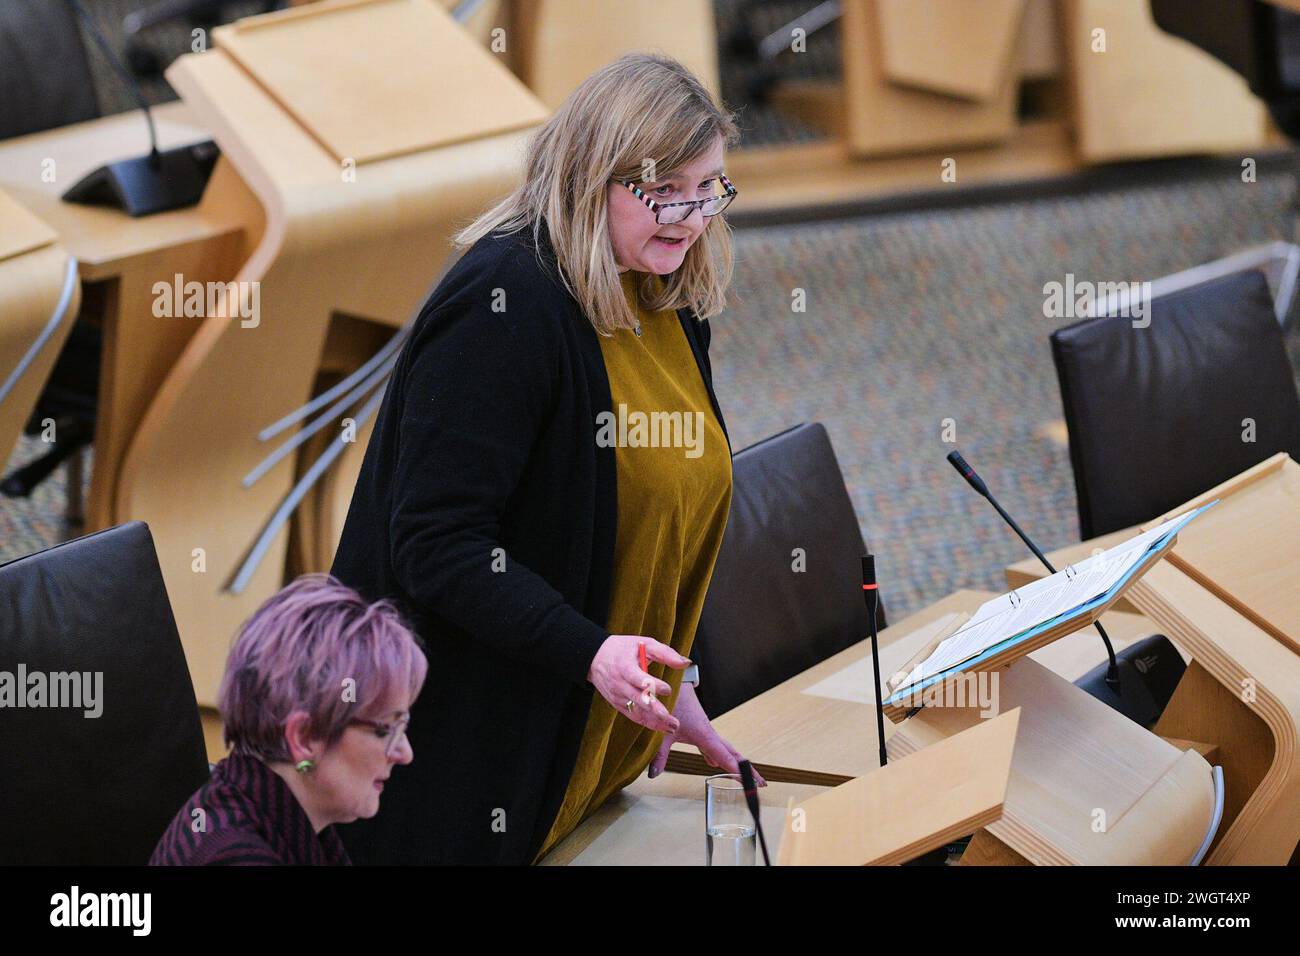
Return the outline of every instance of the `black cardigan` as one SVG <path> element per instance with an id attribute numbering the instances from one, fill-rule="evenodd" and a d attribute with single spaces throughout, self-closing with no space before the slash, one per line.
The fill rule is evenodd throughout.
<path id="1" fill-rule="evenodd" d="M 415 762 L 396 769 L 385 788 L 378 817 L 340 828 L 355 863 L 528 863 L 534 858 L 556 815 L 575 762 L 594 690 L 585 679 L 592 659 L 606 637 L 617 519 L 615 450 L 595 442 L 596 415 L 612 408 L 610 389 L 597 333 L 560 280 L 544 226 L 540 248 L 533 245 L 531 231 L 479 240 L 453 267 L 425 304 L 396 364 L 366 452 L 332 571 L 369 599 L 392 598 L 425 642 L 430 671 L 409 725 Z M 708 356 L 709 326 L 684 309 L 677 313 L 721 424 Z"/>

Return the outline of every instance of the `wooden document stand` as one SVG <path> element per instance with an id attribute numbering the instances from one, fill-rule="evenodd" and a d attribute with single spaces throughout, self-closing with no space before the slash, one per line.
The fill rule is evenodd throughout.
<path id="1" fill-rule="evenodd" d="M 834 788 L 795 807 L 787 818 L 778 856 L 779 865 L 891 865 L 903 863 L 999 819 L 1006 794 L 1020 711 L 1016 709 Z"/>
<path id="2" fill-rule="evenodd" d="M 245 254 L 216 316 L 159 319 L 159 324 L 197 322 L 199 326 L 153 399 L 125 456 L 117 491 L 116 520 L 143 519 L 150 524 L 200 704 L 212 705 L 230 644 L 239 624 L 283 583 L 289 531 L 281 528 L 242 593 L 227 589 L 233 576 L 300 475 L 296 454 L 282 458 L 249 487 L 242 480 L 295 431 L 261 443 L 258 432 L 311 399 L 336 314 L 354 317 L 385 337 L 412 317 L 451 252 L 450 235 L 518 182 L 527 130 L 543 121 L 547 111 L 492 55 L 482 50 L 433 0 L 329 0 L 217 29 L 217 49 L 178 58 L 166 75 L 224 154 L 202 203 L 249 208 Z M 354 440 L 332 467 L 345 478 L 324 486 L 335 496 L 329 507 L 315 507 L 310 554 L 332 554 L 358 462 L 367 444 L 368 428 L 358 424 Z M 232 300 L 259 290 L 260 316 L 246 322 Z"/>
<path id="3" fill-rule="evenodd" d="M 909 712 L 930 694 L 942 695 L 955 683 L 969 679 L 981 672 L 993 672 L 1009 666 L 1038 649 L 1090 626 L 1121 600 L 1134 583 L 1172 550 L 1177 540 L 1176 533 L 1157 549 L 1148 554 L 1134 570 L 1131 577 L 1104 601 L 1086 612 L 1076 614 L 1036 635 L 1015 642 L 977 663 L 965 663 L 925 690 L 920 690 L 898 702 L 885 704 L 883 708 L 886 717 L 895 722 L 903 721 Z M 886 700 L 898 690 L 902 680 L 946 639 L 958 630 L 965 620 L 959 619 L 952 627 L 939 634 L 916 653 L 887 683 L 882 692 Z"/>

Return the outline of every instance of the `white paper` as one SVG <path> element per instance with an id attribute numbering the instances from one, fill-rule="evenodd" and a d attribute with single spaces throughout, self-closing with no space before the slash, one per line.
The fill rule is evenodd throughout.
<path id="1" fill-rule="evenodd" d="M 1181 515 L 1099 554 L 984 603 L 961 629 L 944 641 L 900 683 L 894 693 L 965 662 L 994 646 L 1056 618 L 1068 615 L 1116 587 L 1133 568 L 1140 564 L 1163 537 L 1195 515 L 1195 511 Z"/>

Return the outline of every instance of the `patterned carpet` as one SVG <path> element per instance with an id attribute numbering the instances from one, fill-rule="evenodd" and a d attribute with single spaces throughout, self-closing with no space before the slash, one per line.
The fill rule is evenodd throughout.
<path id="1" fill-rule="evenodd" d="M 955 419 L 957 445 L 1009 511 L 1045 551 L 1080 540 L 1067 447 L 1051 435 L 1062 410 L 1047 335 L 1072 320 L 1044 319 L 1042 285 L 1066 276 L 1110 281 L 1156 278 L 1270 239 L 1288 237 L 1292 177 L 1277 175 L 1248 186 L 1233 178 L 1179 182 L 1119 192 L 915 214 L 739 231 L 735 306 L 714 322 L 712 353 L 717 388 L 736 449 L 801 421 L 822 421 L 829 430 L 867 543 L 877 552 L 882 592 L 895 619 L 963 586 L 1002 590 L 1003 566 L 1026 556 L 1022 543 L 943 460 L 952 447 L 940 440 L 943 419 Z M 1300 332 L 1294 325 L 1288 339 L 1293 364 L 1300 368 Z M 806 290 L 807 313 L 791 311 L 791 289 Z"/>
<path id="2" fill-rule="evenodd" d="M 1273 173 L 1248 186 L 1231 177 L 1182 179 L 1124 191 L 950 210 L 739 230 L 733 308 L 714 321 L 712 353 L 717 388 L 736 449 L 801 421 L 822 421 L 832 437 L 865 537 L 876 552 L 883 591 L 894 619 L 961 587 L 1001 588 L 1003 566 L 1024 556 L 1020 542 L 942 460 L 951 447 L 940 439 L 943 419 L 955 419 L 957 445 L 1032 537 L 1046 550 L 1078 540 L 1073 483 L 1066 447 L 1051 435 L 1061 406 L 1046 336 L 1060 322 L 1042 317 L 1043 284 L 1066 276 L 1108 281 L 1155 278 L 1287 234 L 1294 179 Z M 29 501 L 0 500 L 0 561 L 31 552 L 59 540 L 62 470 Z M 7 468 L 34 458 L 43 446 L 25 439 Z M 1294 328 L 1288 338 L 1293 363 L 1300 367 L 1300 330 Z M 794 288 L 806 290 L 807 313 L 791 312 Z"/>

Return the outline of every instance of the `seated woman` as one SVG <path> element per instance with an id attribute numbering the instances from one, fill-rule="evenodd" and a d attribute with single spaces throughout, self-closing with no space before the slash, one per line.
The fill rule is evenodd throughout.
<path id="1" fill-rule="evenodd" d="M 388 602 L 368 603 L 351 589 L 324 574 L 303 576 L 273 596 L 245 623 L 229 655 L 218 701 L 230 754 L 216 766 L 210 778 L 179 811 L 157 845 L 149 865 L 350 865 L 350 860 L 332 825 L 376 815 L 383 786 L 397 764 L 409 764 L 414 757 L 406 733 L 410 708 L 424 682 L 428 665 L 417 641 Z"/>

